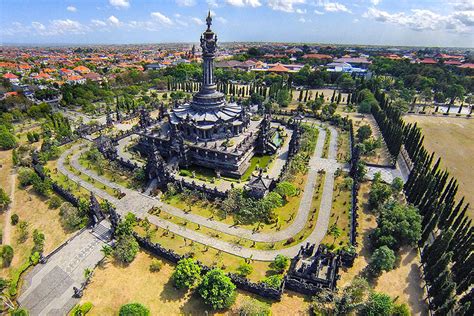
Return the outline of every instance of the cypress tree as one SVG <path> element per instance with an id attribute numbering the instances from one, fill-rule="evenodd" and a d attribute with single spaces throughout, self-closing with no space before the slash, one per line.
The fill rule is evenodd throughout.
<path id="1" fill-rule="evenodd" d="M 340 104 L 341 100 L 341 93 L 339 93 L 337 97 L 337 102 L 335 103 Z"/>
<path id="2" fill-rule="evenodd" d="M 467 278 L 472 277 L 472 268 L 474 265 L 474 254 L 470 253 L 466 259 L 457 261 L 452 265 L 452 269 L 454 276 L 453 278 L 455 282 L 459 284 L 463 280 Z"/>
<path id="3" fill-rule="evenodd" d="M 441 307 L 437 309 L 434 313 L 435 316 L 444 316 L 449 314 L 449 313 L 454 307 L 456 303 L 456 299 L 451 296 Z"/>
<path id="4" fill-rule="evenodd" d="M 428 261 L 425 266 L 424 273 L 425 277 L 425 281 L 430 284 L 433 284 L 434 279 L 444 270 L 446 269 L 451 259 L 452 255 L 452 253 L 448 252 L 450 253 L 444 253 L 439 259 L 439 253 L 437 253 L 437 259 L 436 257 L 434 261 Z"/>
<path id="5" fill-rule="evenodd" d="M 459 214 L 455 220 L 453 224 L 452 222 L 452 219 L 448 219 L 448 222 L 446 226 L 449 227 L 454 230 L 457 230 L 460 226 L 463 221 L 466 217 L 466 213 L 469 206 L 469 204 L 466 204 L 464 208 Z"/>
<path id="6" fill-rule="evenodd" d="M 437 309 L 439 308 L 448 302 L 453 299 L 453 294 L 455 287 L 455 283 L 451 281 L 448 281 L 442 289 L 432 297 L 432 301 L 431 302 L 433 306 Z"/>
<path id="7" fill-rule="evenodd" d="M 303 90 L 300 90 L 299 97 L 298 96 L 298 101 L 301 102 L 303 98 Z"/>
<path id="8" fill-rule="evenodd" d="M 431 296 L 438 292 L 445 286 L 448 281 L 452 281 L 452 277 L 448 269 L 446 267 L 441 273 L 438 277 L 436 277 L 432 284 L 429 288 L 429 292 Z"/>

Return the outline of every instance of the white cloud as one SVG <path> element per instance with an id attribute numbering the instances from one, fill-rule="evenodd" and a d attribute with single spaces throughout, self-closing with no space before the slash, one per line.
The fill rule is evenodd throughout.
<path id="1" fill-rule="evenodd" d="M 61 19 L 56 19 L 58 20 L 54 20 L 49 24 L 51 24 L 49 28 L 54 32 L 62 34 L 66 33 L 77 34 L 84 34 L 87 30 L 88 32 L 88 28 L 80 23 L 80 22 L 68 19 L 63 20 Z"/>
<path id="2" fill-rule="evenodd" d="M 194 0 L 176 0 L 176 3 L 180 6 L 186 6 L 188 7 L 196 5 L 196 1 Z"/>
<path id="3" fill-rule="evenodd" d="M 91 22 L 93 26 L 102 27 L 106 26 L 107 24 L 107 23 L 101 20 L 96 19 L 92 19 Z"/>
<path id="4" fill-rule="evenodd" d="M 129 0 L 109 0 L 109 4 L 117 8 L 127 8 L 131 5 L 130 4 Z"/>
<path id="5" fill-rule="evenodd" d="M 34 29 L 39 32 L 41 32 L 46 31 L 46 27 L 41 23 L 39 22 L 35 22 L 35 21 L 31 23 L 31 24 L 33 28 Z"/>
<path id="6" fill-rule="evenodd" d="M 381 3 L 382 0 L 370 0 L 371 3 L 375 6 L 376 6 L 380 3 Z"/>
<path id="7" fill-rule="evenodd" d="M 66 11 L 75 12 L 77 11 L 77 8 L 73 6 L 68 6 L 66 9 L 68 10 Z"/>
<path id="8" fill-rule="evenodd" d="M 244 7 L 249 6 L 254 8 L 257 7 L 261 6 L 261 4 L 259 0 L 226 0 L 227 3 L 233 6 L 242 7 Z"/>
<path id="9" fill-rule="evenodd" d="M 452 3 L 454 8 L 454 9 L 459 10 L 474 11 L 474 1 L 470 0 L 457 0 Z"/>
<path id="10" fill-rule="evenodd" d="M 314 13 L 318 15 L 324 15 L 324 12 L 318 10 L 314 10 Z"/>
<path id="11" fill-rule="evenodd" d="M 118 26 L 120 25 L 120 22 L 118 18 L 112 15 L 113 16 L 110 16 L 107 20 L 111 25 Z"/>
<path id="12" fill-rule="evenodd" d="M 455 12 L 448 15 L 442 15 L 426 9 L 414 9 L 407 13 L 403 12 L 391 13 L 371 7 L 363 15 L 363 17 L 373 19 L 380 22 L 384 22 L 409 28 L 416 31 L 433 30 L 447 30 L 453 32 L 466 33 L 474 31 L 474 11 L 468 11 Z"/>
<path id="13" fill-rule="evenodd" d="M 191 20 L 193 22 L 197 25 L 204 25 L 204 22 L 202 21 L 203 20 L 196 17 L 192 17 Z"/>
<path id="14" fill-rule="evenodd" d="M 358 23 L 360 20 L 358 18 L 354 18 L 353 21 L 353 23 Z"/>
<path id="15" fill-rule="evenodd" d="M 219 6 L 217 1 L 215 0 L 208 0 L 206 1 L 209 7 L 216 8 Z"/>
<path id="16" fill-rule="evenodd" d="M 164 25 L 173 25 L 173 23 L 171 19 L 161 13 L 157 11 L 158 12 L 152 12 L 151 14 L 152 18 L 153 18 L 161 24 Z"/>
<path id="17" fill-rule="evenodd" d="M 215 19 L 222 24 L 226 24 L 228 22 L 227 19 L 226 19 L 222 17 L 216 17 Z"/>
<path id="18" fill-rule="evenodd" d="M 299 8 L 295 10 L 296 13 L 301 14 L 306 14 L 307 12 L 307 10 L 305 9 L 299 9 Z"/>
<path id="19" fill-rule="evenodd" d="M 307 19 L 303 17 L 301 17 L 297 20 L 302 23 L 307 23 L 311 22 L 311 19 Z"/>
<path id="20" fill-rule="evenodd" d="M 341 12 L 352 13 L 350 9 L 349 9 L 343 4 L 336 2 L 332 2 L 325 0 L 319 0 L 317 5 L 322 7 L 328 12 Z"/>
<path id="21" fill-rule="evenodd" d="M 290 13 L 296 12 L 295 11 L 294 5 L 303 4 L 307 1 L 304 0 L 268 0 L 268 5 L 271 9 Z"/>

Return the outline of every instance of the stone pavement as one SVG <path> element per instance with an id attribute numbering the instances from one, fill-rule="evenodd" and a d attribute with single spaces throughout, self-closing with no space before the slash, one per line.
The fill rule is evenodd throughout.
<path id="1" fill-rule="evenodd" d="M 81 283 L 85 280 L 84 274 L 85 268 L 92 268 L 104 257 L 100 249 L 106 243 L 91 233 L 90 229 L 86 229 L 73 238 L 62 248 L 58 252 L 51 256 L 45 264 L 38 264 L 34 268 L 25 278 L 20 297 L 18 299 L 20 306 L 26 308 L 30 313 L 30 315 L 66 315 L 69 311 L 78 301 L 78 299 L 73 298 L 73 287 L 79 287 Z"/>
<path id="2" fill-rule="evenodd" d="M 340 165 L 335 160 L 337 149 L 337 131 L 331 127 L 331 140 L 329 154 L 330 159 L 320 159 L 325 136 L 325 131 L 321 129 L 318 138 L 317 148 L 310 162 L 310 168 L 306 185 L 298 213 L 292 225 L 283 231 L 270 233 L 256 233 L 240 227 L 230 228 L 229 225 L 213 221 L 195 214 L 187 214 L 181 210 L 133 190 L 122 187 L 82 167 L 77 160 L 80 153 L 75 153 L 71 158 L 70 162 L 73 167 L 100 182 L 120 190 L 126 194 L 124 198 L 118 199 L 97 188 L 93 185 L 84 181 L 64 167 L 64 159 L 72 152 L 80 146 L 75 146 L 63 154 L 58 161 L 58 170 L 66 175 L 72 180 L 79 183 L 88 190 L 103 198 L 107 199 L 115 205 L 119 213 L 123 215 L 129 212 L 133 212 L 140 218 L 147 217 L 153 224 L 189 239 L 202 243 L 232 254 L 244 257 L 251 257 L 257 260 L 268 261 L 273 260 L 276 255 L 281 253 L 290 256 L 294 256 L 305 242 L 319 243 L 327 231 L 327 225 L 331 209 L 334 178 L 333 173 Z M 162 219 L 147 213 L 151 207 L 157 206 L 172 214 L 213 229 L 229 234 L 257 241 L 270 242 L 286 239 L 293 236 L 303 228 L 309 214 L 317 170 L 326 169 L 326 178 L 323 188 L 321 205 L 317 224 L 312 234 L 298 245 L 279 250 L 259 250 L 246 248 L 208 236 Z"/>

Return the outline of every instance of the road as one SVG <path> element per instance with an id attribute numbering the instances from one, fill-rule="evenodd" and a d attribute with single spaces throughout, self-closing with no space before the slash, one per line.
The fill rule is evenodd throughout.
<path id="1" fill-rule="evenodd" d="M 271 261 L 278 253 L 292 257 L 299 251 L 300 247 L 308 242 L 319 244 L 326 233 L 331 209 L 335 170 L 342 166 L 335 159 L 337 151 L 337 131 L 330 126 L 331 137 L 328 160 L 321 157 L 326 132 L 320 128 L 316 149 L 310 161 L 310 168 L 308 174 L 308 178 L 298 211 L 292 225 L 281 231 L 269 233 L 256 233 L 250 230 L 239 227 L 231 228 L 226 224 L 208 219 L 195 214 L 187 214 L 181 210 L 164 203 L 154 198 L 116 184 L 81 166 L 78 160 L 80 152 L 76 152 L 70 159 L 71 165 L 76 169 L 96 180 L 118 190 L 125 193 L 125 197 L 120 200 L 97 188 L 93 185 L 81 179 L 64 166 L 65 159 L 70 153 L 79 149 L 79 144 L 63 153 L 58 162 L 57 168 L 61 173 L 65 174 L 72 180 L 79 183 L 88 190 L 103 198 L 108 200 L 116 206 L 118 213 L 124 215 L 130 211 L 140 218 L 148 217 L 151 223 L 191 240 L 208 245 L 228 253 L 243 257 L 251 257 L 256 260 Z M 269 242 L 288 239 L 296 234 L 304 227 L 311 210 L 311 205 L 317 173 L 321 169 L 326 171 L 322 194 L 318 220 L 315 228 L 308 238 L 294 246 L 277 250 L 261 250 L 246 248 L 208 236 L 149 214 L 148 211 L 153 207 L 159 207 L 171 214 L 198 224 L 226 233 L 256 241 Z"/>

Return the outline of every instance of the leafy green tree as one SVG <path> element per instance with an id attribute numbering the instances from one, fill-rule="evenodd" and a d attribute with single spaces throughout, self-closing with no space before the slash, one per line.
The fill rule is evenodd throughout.
<path id="1" fill-rule="evenodd" d="M 131 263 L 135 258 L 139 250 L 139 247 L 138 243 L 133 235 L 123 235 L 118 238 L 114 251 L 114 257 L 120 262 L 127 264 Z"/>
<path id="2" fill-rule="evenodd" d="M 281 273 L 289 266 L 290 260 L 289 258 L 283 255 L 279 254 L 275 257 L 275 258 L 273 262 L 271 264 L 271 268 L 275 270 L 280 273 Z"/>
<path id="3" fill-rule="evenodd" d="M 225 275 L 223 271 L 219 269 L 214 269 L 206 273 L 198 287 L 197 291 L 203 299 L 206 304 L 211 306 L 214 309 L 221 309 L 230 307 L 234 303 L 236 295 L 236 286 L 234 285 L 229 277 Z"/>
<path id="4" fill-rule="evenodd" d="M 396 257 L 394 251 L 386 246 L 382 246 L 379 248 L 377 248 L 371 256 L 370 269 L 375 275 L 379 275 L 383 271 L 388 271 L 392 270 L 395 264 Z"/>
<path id="5" fill-rule="evenodd" d="M 335 315 L 348 315 L 355 311 L 360 309 L 367 300 L 369 296 L 371 291 L 370 286 L 367 281 L 363 278 L 355 278 L 351 283 L 351 284 L 344 288 L 341 294 L 334 296 L 334 305 L 333 310 Z"/>
<path id="6" fill-rule="evenodd" d="M 391 186 L 393 191 L 394 192 L 399 194 L 403 189 L 404 184 L 402 179 L 399 177 L 395 177 L 392 182 Z"/>
<path id="7" fill-rule="evenodd" d="M 186 288 L 190 288 L 194 287 L 199 280 L 201 275 L 201 268 L 193 258 L 182 258 L 178 263 L 172 275 L 172 278 L 176 287 L 180 289 Z"/>
<path id="8" fill-rule="evenodd" d="M 277 92 L 276 101 L 280 107 L 286 107 L 289 105 L 291 98 L 288 89 L 281 89 Z"/>
<path id="9" fill-rule="evenodd" d="M 0 149 L 5 150 L 12 149 L 16 147 L 17 145 L 17 140 L 15 136 L 3 125 L 0 125 Z"/>
<path id="10" fill-rule="evenodd" d="M 378 182 L 377 181 L 372 184 L 371 190 L 369 194 L 369 208 L 372 209 L 377 209 L 387 201 L 390 197 L 392 195 L 392 191 L 390 186 L 384 183 Z"/>
<path id="11" fill-rule="evenodd" d="M 28 311 L 26 309 L 22 308 L 18 308 L 13 311 L 12 311 L 10 315 L 13 316 L 28 316 L 30 315 Z"/>
<path id="12" fill-rule="evenodd" d="M 119 311 L 119 316 L 147 316 L 151 315 L 151 314 L 148 308 L 143 305 L 139 303 L 131 303 L 121 306 L 121 307 Z"/>
<path id="13" fill-rule="evenodd" d="M 357 132 L 357 137 L 360 143 L 361 142 L 362 142 L 369 138 L 372 134 L 372 131 L 370 126 L 368 125 L 364 125 L 360 127 Z"/>
<path id="14" fill-rule="evenodd" d="M 369 300 L 365 305 L 363 309 L 363 315 L 372 316 L 390 316 L 392 311 L 393 305 L 393 301 L 387 294 L 374 292 L 370 296 Z"/>
<path id="15" fill-rule="evenodd" d="M 274 191 L 275 192 L 277 193 L 286 200 L 290 197 L 294 196 L 297 194 L 297 190 L 295 186 L 291 183 L 287 181 L 282 181 L 277 184 Z"/>
<path id="16" fill-rule="evenodd" d="M 372 103 L 371 102 L 367 100 L 364 100 L 359 104 L 358 109 L 359 113 L 367 114 L 371 113 L 372 105 Z"/>
<path id="17" fill-rule="evenodd" d="M 410 205 L 401 204 L 395 201 L 393 201 L 384 205 L 380 210 L 380 214 L 377 220 L 378 225 L 374 233 L 375 242 L 378 246 L 385 245 L 393 249 L 397 249 L 404 245 L 415 245 L 420 238 L 422 229 L 421 224 L 421 216 L 418 211 L 418 209 Z"/>
<path id="18" fill-rule="evenodd" d="M 336 239 L 340 237 L 342 233 L 342 230 L 335 224 L 334 224 L 330 226 L 328 230 L 328 235 L 332 236 L 333 238 L 333 246 L 336 240 Z"/>

